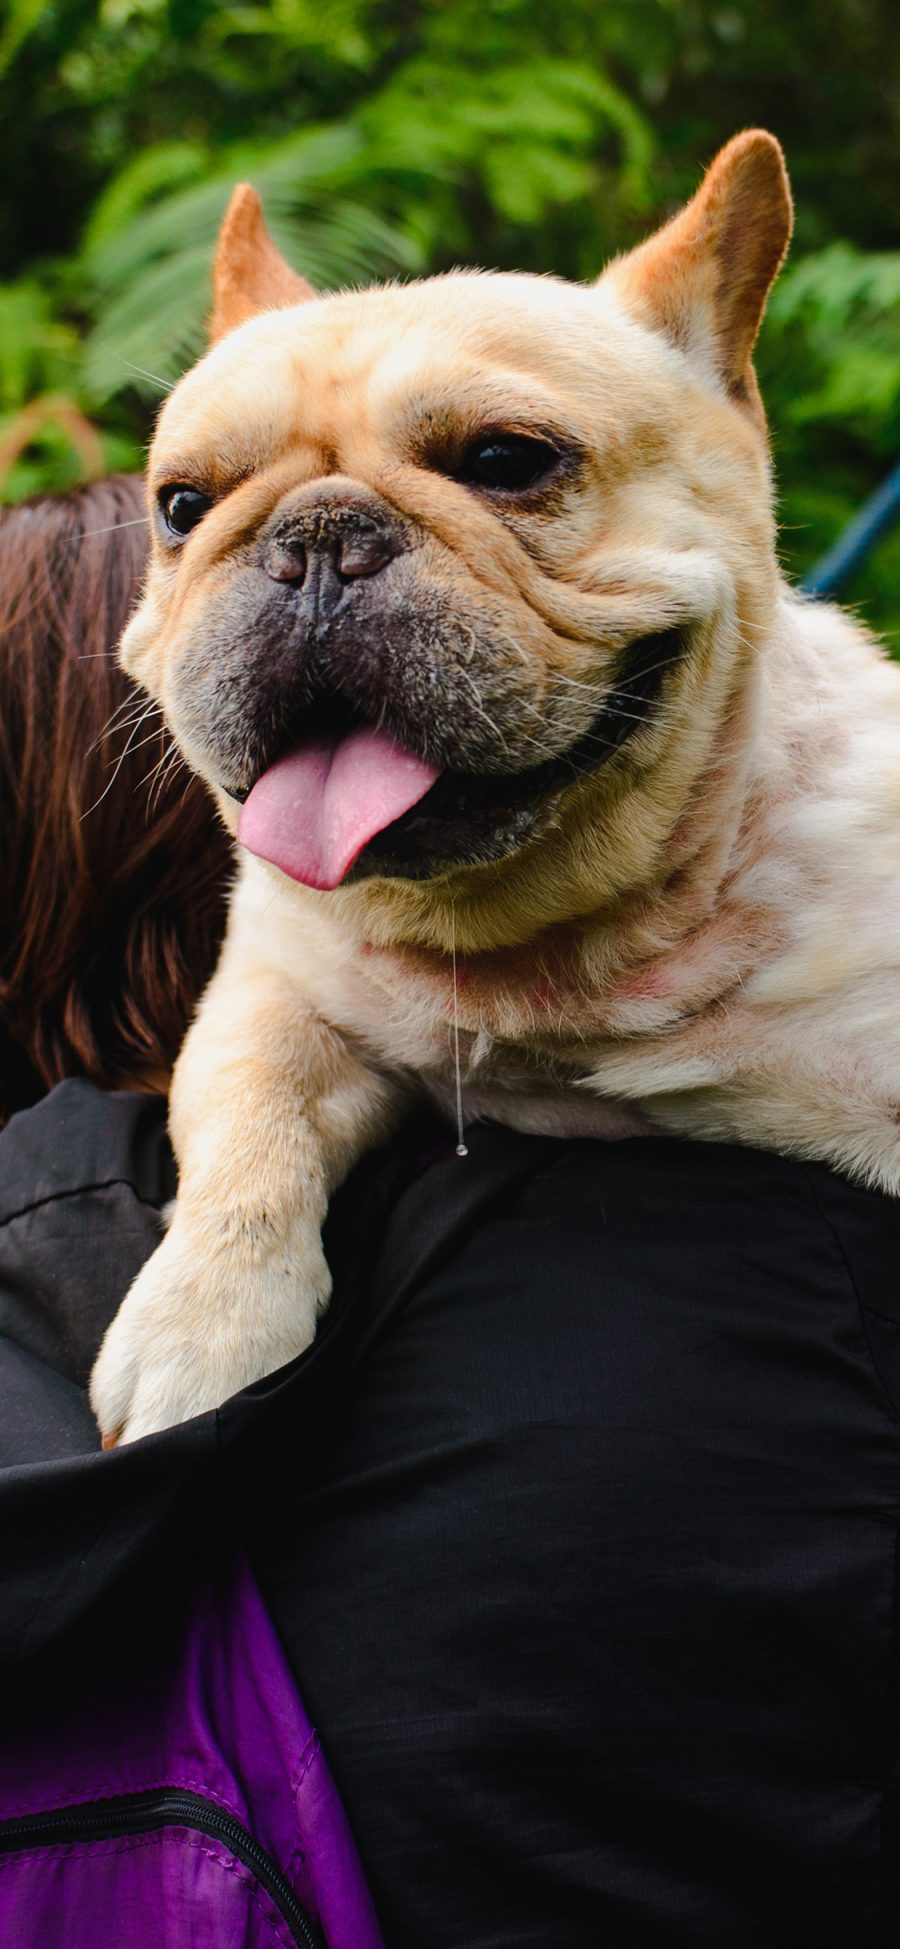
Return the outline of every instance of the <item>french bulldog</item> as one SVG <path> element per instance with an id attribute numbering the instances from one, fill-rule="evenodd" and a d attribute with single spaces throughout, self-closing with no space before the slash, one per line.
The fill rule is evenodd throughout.
<path id="1" fill-rule="evenodd" d="M 92 1399 L 105 1443 L 131 1440 L 207 1409 L 303 1351 L 330 1296 L 320 1231 L 329 1197 L 364 1150 L 388 1137 L 416 1089 L 445 1106 L 524 1130 L 613 1137 L 659 1131 L 744 1142 L 821 1160 L 894 1193 L 900 1181 L 900 673 L 858 624 L 787 589 L 778 568 L 767 434 L 751 356 L 768 291 L 788 247 L 792 206 L 780 146 L 769 133 L 748 130 L 723 148 L 688 207 L 587 289 L 549 277 L 468 272 L 319 298 L 276 252 L 252 188 L 235 191 L 219 238 L 210 349 L 164 403 L 148 464 L 153 553 L 147 588 L 121 645 L 125 669 L 160 703 L 184 758 L 209 784 L 241 860 L 223 955 L 175 1069 L 170 1116 L 181 1184 L 170 1228 L 111 1323 L 93 1375 Z"/>

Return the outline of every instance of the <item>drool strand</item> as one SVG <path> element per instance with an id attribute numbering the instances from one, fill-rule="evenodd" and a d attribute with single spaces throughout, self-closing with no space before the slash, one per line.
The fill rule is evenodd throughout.
<path id="1" fill-rule="evenodd" d="M 461 1071 L 459 1037 L 456 930 L 455 905 L 451 910 L 452 933 L 451 940 L 452 962 L 454 1052 L 457 1133 L 456 1156 L 462 1158 L 467 1157 L 469 1153 L 464 1138 Z"/>

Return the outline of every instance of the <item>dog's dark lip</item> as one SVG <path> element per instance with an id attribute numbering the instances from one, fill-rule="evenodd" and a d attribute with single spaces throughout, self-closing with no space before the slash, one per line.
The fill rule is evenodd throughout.
<path id="1" fill-rule="evenodd" d="M 578 778 L 598 771 L 637 733 L 649 715 L 669 669 L 682 653 L 683 630 L 675 628 L 638 639 L 625 652 L 621 677 L 584 733 L 561 753 L 525 770 L 487 774 L 445 770 L 418 803 L 370 841 L 351 870 L 354 878 L 376 873 L 410 873 L 419 878 L 455 862 L 465 864 L 467 856 L 484 855 L 484 843 L 500 828 L 521 825 L 531 808 L 536 817 L 541 806 Z M 337 692 L 317 697 L 306 706 L 276 756 L 306 740 L 326 734 L 340 735 L 367 722 L 366 714 Z M 253 786 L 227 788 L 234 801 L 243 804 Z"/>

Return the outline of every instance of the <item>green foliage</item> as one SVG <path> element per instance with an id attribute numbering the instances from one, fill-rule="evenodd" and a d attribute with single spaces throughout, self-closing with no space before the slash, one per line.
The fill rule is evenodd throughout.
<path id="1" fill-rule="evenodd" d="M 890 456 L 900 447 L 900 251 L 864 255 L 846 243 L 837 242 L 804 259 L 785 273 L 771 300 L 769 324 L 778 337 L 783 356 L 792 361 L 794 385 L 784 408 L 787 419 L 794 426 L 827 431 L 843 427 L 849 436 L 857 438 Z"/>
<path id="2" fill-rule="evenodd" d="M 0 167 L 16 188 L 0 219 L 0 445 L 23 426 L 28 438 L 1 486 L 6 497 L 66 484 L 97 463 L 140 466 L 154 400 L 202 344 L 212 240 L 231 186 L 244 177 L 257 184 L 281 249 L 322 289 L 476 262 L 589 278 L 689 193 L 711 153 L 736 128 L 754 121 L 774 127 L 786 144 L 799 200 L 796 252 L 774 295 L 758 354 L 780 480 L 785 561 L 799 573 L 828 545 L 900 449 L 900 97 L 888 86 L 894 14 L 889 0 L 753 0 L 540 0 L 286 0 L 231 5 L 205 0 L 8 0 L 0 33 Z M 900 537 L 884 541 L 853 595 L 900 646 Z"/>
<path id="3" fill-rule="evenodd" d="M 55 315 L 51 294 L 35 279 L 24 278 L 17 283 L 0 288 L 0 397 L 6 410 L 17 409 L 36 394 L 54 390 L 65 381 L 78 357 L 77 334 L 72 326 Z"/>
<path id="4" fill-rule="evenodd" d="M 838 537 L 866 493 L 876 486 L 900 452 L 900 252 L 864 253 L 837 241 L 786 269 L 772 295 L 757 362 L 774 430 L 786 560 L 800 574 Z M 856 586 L 846 592 L 874 627 L 882 629 L 900 652 L 900 535 L 884 540 Z"/>
<path id="5" fill-rule="evenodd" d="M 34 28 L 42 10 L 42 0 L 13 0 L 8 8 L 6 21 L 0 34 L 0 73 L 4 73 L 12 64 L 20 48 Z"/>

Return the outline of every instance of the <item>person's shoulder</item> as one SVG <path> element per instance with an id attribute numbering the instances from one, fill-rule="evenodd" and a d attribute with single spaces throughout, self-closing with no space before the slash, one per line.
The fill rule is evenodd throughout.
<path id="1" fill-rule="evenodd" d="M 137 1271 L 159 1241 L 162 1208 L 175 1193 L 175 1169 L 166 1134 L 166 1099 L 144 1093 L 108 1092 L 82 1079 L 66 1080 L 33 1107 L 14 1116 L 0 1135 L 0 1400 L 6 1420 L 23 1389 L 23 1374 L 27 1368 L 30 1412 L 36 1426 L 49 1416 L 48 1453 L 54 1453 L 52 1430 L 60 1418 L 59 1380 L 84 1388 L 103 1335 Z M 75 1400 L 74 1411 L 83 1423 L 86 1412 L 83 1400 Z"/>
<path id="2" fill-rule="evenodd" d="M 67 1079 L 32 1107 L 15 1115 L 0 1133 L 0 1226 L 40 1206 L 106 1185 L 129 1185 L 140 1202 L 162 1206 L 175 1192 L 174 1166 L 166 1135 L 166 1103 L 163 1097 L 136 1092 L 108 1092 L 84 1079 Z"/>

